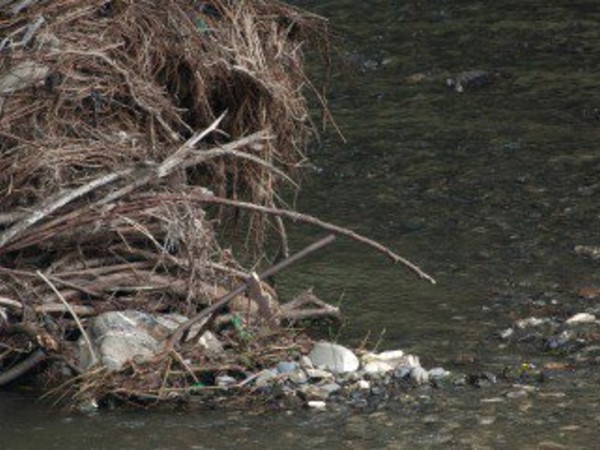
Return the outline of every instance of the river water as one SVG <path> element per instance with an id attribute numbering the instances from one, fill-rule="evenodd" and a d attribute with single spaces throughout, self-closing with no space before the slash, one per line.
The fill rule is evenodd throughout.
<path id="1" fill-rule="evenodd" d="M 331 338 L 354 346 L 365 338 L 380 349 L 400 348 L 419 354 L 425 367 L 442 366 L 454 371 L 500 371 L 523 363 L 542 364 L 549 358 L 531 346 L 504 346 L 496 333 L 530 314 L 532 304 L 567 316 L 590 306 L 575 294 L 578 287 L 600 285 L 599 263 L 576 254 L 575 245 L 600 245 L 600 77 L 600 2 L 579 0 L 535 1 L 360 1 L 339 0 L 296 2 L 329 18 L 341 39 L 336 43 L 345 63 L 332 71 L 329 95 L 331 109 L 348 143 L 327 132 L 313 155 L 314 167 L 304 183 L 297 208 L 377 239 L 418 264 L 439 282 L 434 287 L 358 244 L 342 240 L 290 270 L 277 281 L 285 296 L 309 285 L 326 301 L 340 304 L 348 319 L 342 329 L 329 331 Z M 239 412 L 166 413 L 160 412 L 106 412 L 90 415 L 61 413 L 24 395 L 2 394 L 0 405 L 0 448 L 122 449 L 287 448 L 474 448 L 535 448 L 546 440 L 573 448 L 598 448 L 600 437 L 600 380 L 597 367 L 581 367 L 524 390 L 503 382 L 488 386 L 416 390 L 378 410 L 315 413 L 310 411 L 251 415 Z M 459 93 L 446 86 L 446 79 L 470 69 L 489 71 L 494 83 Z M 295 246 L 324 234 L 319 230 L 292 224 Z"/>

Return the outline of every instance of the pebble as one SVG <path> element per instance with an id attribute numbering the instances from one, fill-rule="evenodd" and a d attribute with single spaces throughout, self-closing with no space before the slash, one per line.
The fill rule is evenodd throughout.
<path id="1" fill-rule="evenodd" d="M 328 396 L 340 390 L 341 388 L 340 384 L 334 383 L 329 383 L 318 387 L 322 390 L 322 391 L 327 392 Z"/>
<path id="2" fill-rule="evenodd" d="M 539 443 L 538 443 L 536 447 L 537 450 L 565 450 L 570 448 L 566 446 L 559 443 L 554 442 L 550 441 L 543 441 Z"/>
<path id="3" fill-rule="evenodd" d="M 319 380 L 322 379 L 333 379 L 334 375 L 330 372 L 324 370 L 318 369 L 307 369 L 306 372 L 307 376 L 311 379 Z"/>
<path id="4" fill-rule="evenodd" d="M 511 337 L 514 333 L 514 329 L 512 328 L 508 328 L 499 332 L 500 337 L 505 340 Z"/>
<path id="5" fill-rule="evenodd" d="M 496 420 L 496 418 L 492 416 L 487 416 L 485 417 L 479 417 L 478 420 L 479 424 L 485 426 L 494 424 Z"/>
<path id="6" fill-rule="evenodd" d="M 435 367 L 437 368 L 429 369 L 428 374 L 429 378 L 436 379 L 440 379 L 449 377 L 452 373 L 440 367 Z"/>
<path id="7" fill-rule="evenodd" d="M 395 369 L 393 376 L 396 379 L 405 379 L 409 377 L 411 372 L 412 368 L 407 366 L 402 366 Z"/>
<path id="8" fill-rule="evenodd" d="M 217 376 L 215 380 L 215 384 L 218 386 L 223 386 L 223 387 L 232 385 L 237 384 L 237 380 L 236 379 L 232 377 L 227 375 L 222 375 L 224 376 Z"/>
<path id="9" fill-rule="evenodd" d="M 574 325 L 584 323 L 591 323 L 596 322 L 597 318 L 593 314 L 585 313 L 578 313 L 566 320 L 565 324 Z"/>
<path id="10" fill-rule="evenodd" d="M 308 377 L 304 371 L 300 369 L 295 371 L 287 373 L 287 377 L 292 383 L 297 384 L 304 384 L 308 382 Z"/>
<path id="11" fill-rule="evenodd" d="M 324 401 L 329 397 L 330 393 L 329 391 L 321 388 L 322 387 L 311 385 L 302 385 L 298 391 L 299 394 L 304 398 L 308 400 L 317 400 Z"/>
<path id="12" fill-rule="evenodd" d="M 81 401 L 77 404 L 77 408 L 79 412 L 86 413 L 91 413 L 96 412 L 99 408 L 99 406 L 95 398 L 88 398 L 86 399 Z"/>
<path id="13" fill-rule="evenodd" d="M 372 386 L 370 390 L 370 393 L 374 396 L 379 396 L 385 393 L 385 391 L 383 387 L 379 386 Z"/>
<path id="14" fill-rule="evenodd" d="M 548 322 L 550 320 L 546 318 L 529 317 L 529 318 L 519 320 L 516 322 L 516 326 L 521 329 L 523 329 L 529 327 L 536 327 L 544 324 Z"/>
<path id="15" fill-rule="evenodd" d="M 505 400 L 503 398 L 499 397 L 494 397 L 490 398 L 485 398 L 480 400 L 481 403 L 503 403 Z"/>
<path id="16" fill-rule="evenodd" d="M 574 251 L 579 255 L 585 256 L 589 257 L 593 259 L 600 259 L 600 246 L 586 245 L 577 245 L 574 247 Z"/>
<path id="17" fill-rule="evenodd" d="M 398 365 L 409 365 L 413 364 L 415 356 L 411 355 L 405 355 L 402 350 L 392 350 L 379 353 L 367 353 L 361 356 L 361 360 L 363 367 L 363 371 L 367 373 L 381 373 L 381 374 L 393 371 Z"/>
<path id="18" fill-rule="evenodd" d="M 506 393 L 506 397 L 512 399 L 518 399 L 522 398 L 527 397 L 528 393 L 526 390 L 522 389 L 514 391 L 512 391 Z"/>
<path id="19" fill-rule="evenodd" d="M 314 369 L 314 366 L 311 360 L 308 356 L 304 355 L 302 355 L 299 360 L 299 363 L 302 368 L 306 370 L 307 369 Z"/>
<path id="20" fill-rule="evenodd" d="M 283 361 L 278 363 L 276 367 L 276 371 L 280 374 L 284 374 L 295 371 L 297 368 L 298 370 L 298 364 L 294 362 Z"/>
<path id="21" fill-rule="evenodd" d="M 466 375 L 464 374 L 458 374 L 453 378 L 452 383 L 456 386 L 464 386 L 466 385 L 468 380 Z"/>
<path id="22" fill-rule="evenodd" d="M 268 386 L 268 385 L 272 384 L 273 380 L 277 377 L 277 373 L 271 370 L 267 369 L 268 370 L 263 370 L 257 377 L 254 382 L 255 386 L 260 387 Z"/>
<path id="23" fill-rule="evenodd" d="M 362 390 L 366 390 L 370 389 L 371 385 L 371 384 L 369 381 L 365 380 L 359 380 L 357 384 L 358 388 Z"/>
<path id="24" fill-rule="evenodd" d="M 311 408 L 319 410 L 325 410 L 326 408 L 326 404 L 324 401 L 314 400 L 310 400 L 312 401 L 308 401 L 307 405 Z"/>

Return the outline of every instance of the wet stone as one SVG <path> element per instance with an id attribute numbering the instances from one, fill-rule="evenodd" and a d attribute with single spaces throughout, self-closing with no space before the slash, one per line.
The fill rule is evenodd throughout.
<path id="1" fill-rule="evenodd" d="M 276 367 L 276 371 L 280 374 L 284 374 L 295 371 L 297 368 L 298 370 L 298 364 L 294 362 L 283 361 L 279 363 L 278 363 Z"/>
<path id="2" fill-rule="evenodd" d="M 520 399 L 525 398 L 529 395 L 527 391 L 523 389 L 518 389 L 520 390 L 511 391 L 507 393 L 506 392 L 506 397 L 510 399 Z"/>
<path id="3" fill-rule="evenodd" d="M 328 396 L 339 391 L 340 391 L 341 387 L 339 384 L 335 383 L 329 383 L 318 387 L 321 389 L 321 390 L 328 393 Z"/>
<path id="4" fill-rule="evenodd" d="M 403 366 L 395 369 L 393 376 L 394 378 L 399 380 L 406 379 L 410 376 L 411 370 L 412 368 L 407 366 Z"/>
<path id="5" fill-rule="evenodd" d="M 296 384 L 304 384 L 308 382 L 308 377 L 306 374 L 303 370 L 300 369 L 295 371 L 287 373 L 287 379 L 293 383 Z"/>
<path id="6" fill-rule="evenodd" d="M 297 391 L 299 395 L 307 401 L 314 400 L 324 401 L 329 397 L 330 393 L 329 391 L 318 386 L 310 385 L 302 385 Z"/>
<path id="7" fill-rule="evenodd" d="M 330 372 L 324 370 L 318 369 L 308 369 L 307 368 L 306 373 L 309 378 L 313 380 L 328 379 L 333 379 L 334 375 Z"/>
<path id="8" fill-rule="evenodd" d="M 220 376 L 215 379 L 215 384 L 218 386 L 224 386 L 222 387 L 230 386 L 236 384 L 237 384 L 237 380 L 231 376 L 225 375 L 224 376 Z"/>
<path id="9" fill-rule="evenodd" d="M 487 387 L 496 383 L 498 378 L 493 374 L 489 372 L 481 372 L 483 373 L 473 374 L 469 375 L 468 380 L 469 384 L 480 388 Z"/>
<path id="10" fill-rule="evenodd" d="M 299 362 L 300 366 L 304 369 L 314 369 L 314 366 L 311 360 L 308 356 L 303 355 L 303 356 L 300 357 Z"/>
<path id="11" fill-rule="evenodd" d="M 370 393 L 375 396 L 380 396 L 384 394 L 385 394 L 385 390 L 383 387 L 375 385 L 370 388 Z"/>
<path id="12" fill-rule="evenodd" d="M 258 387 L 262 387 L 270 385 L 274 382 L 277 377 L 277 373 L 271 370 L 263 370 L 265 371 L 261 372 L 255 380 L 254 384 Z"/>
<path id="13" fill-rule="evenodd" d="M 430 379 L 439 379 L 448 378 L 451 374 L 450 372 L 446 370 L 441 367 L 437 367 L 429 370 L 428 374 Z"/>
<path id="14" fill-rule="evenodd" d="M 367 390 L 371 388 L 371 384 L 369 381 L 365 380 L 359 380 L 357 383 L 357 385 L 358 389 L 365 390 Z"/>
<path id="15" fill-rule="evenodd" d="M 564 322 L 568 325 L 572 325 L 592 323 L 596 322 L 597 320 L 596 316 L 592 314 L 586 313 L 578 313 L 568 319 Z"/>
<path id="16" fill-rule="evenodd" d="M 499 334 L 500 338 L 505 340 L 510 338 L 514 333 L 514 329 L 512 328 L 507 328 L 507 329 L 500 331 Z"/>
<path id="17" fill-rule="evenodd" d="M 452 379 L 452 384 L 456 386 L 464 386 L 468 383 L 468 379 L 466 375 L 464 374 L 456 374 Z"/>

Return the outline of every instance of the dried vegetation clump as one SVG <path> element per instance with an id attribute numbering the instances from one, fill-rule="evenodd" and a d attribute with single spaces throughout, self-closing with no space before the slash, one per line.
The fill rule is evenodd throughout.
<path id="1" fill-rule="evenodd" d="M 74 343 L 85 336 L 85 319 L 107 311 L 140 310 L 149 313 L 178 313 L 190 317 L 217 301 L 249 274 L 242 270 L 231 253 L 221 247 L 215 236 L 243 211 L 247 242 L 261 251 L 268 230 L 280 237 L 281 253 L 287 255 L 287 240 L 281 217 L 302 220 L 351 236 L 373 246 L 425 277 L 420 270 L 380 245 L 335 226 L 281 208 L 278 192 L 284 182 L 292 183 L 312 130 L 305 97 L 309 91 L 325 106 L 303 71 L 303 53 L 308 42 L 327 45 L 327 21 L 274 0 L 200 2 L 192 0 L 58 0 L 54 1 L 4 1 L 0 7 L 0 302 L 3 324 L 0 384 L 5 384 L 49 359 L 58 359 L 76 375 L 67 382 L 78 393 L 142 393 L 144 385 L 158 398 L 173 390 L 183 392 L 208 372 L 213 376 L 220 370 L 193 349 L 179 351 L 179 341 L 171 338 L 149 377 L 147 369 L 133 365 L 125 378 L 133 380 L 128 388 L 123 378 L 100 368 L 81 374 Z M 242 318 L 241 327 L 264 326 L 254 330 L 261 346 L 244 341 L 244 353 L 252 356 L 245 363 L 239 359 L 240 329 L 230 335 L 220 320 L 221 338 L 233 352 L 218 367 L 263 366 L 276 354 L 295 348 L 294 333 L 273 326 L 272 316 L 254 322 L 243 296 L 229 306 Z M 49 385 L 54 387 L 65 381 L 50 372 Z M 268 348 L 266 337 L 286 344 Z M 205 328 L 220 322 L 207 314 Z M 274 292 L 260 281 L 255 289 Z M 316 302 L 326 314 L 338 312 Z"/>

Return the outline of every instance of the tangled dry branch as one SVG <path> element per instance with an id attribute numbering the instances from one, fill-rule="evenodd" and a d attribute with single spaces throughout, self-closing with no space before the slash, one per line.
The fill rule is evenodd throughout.
<path id="1" fill-rule="evenodd" d="M 416 266 L 385 247 L 346 229 L 285 209 L 277 199 L 283 182 L 295 186 L 294 177 L 313 129 L 308 113 L 307 90 L 322 100 L 303 72 L 304 51 L 309 42 L 327 42 L 327 21 L 275 0 L 197 2 L 193 0 L 57 0 L 50 2 L 0 2 L 0 308 L 6 351 L 0 358 L 6 381 L 53 355 L 80 374 L 74 342 L 79 335 L 86 337 L 83 320 L 106 311 L 138 310 L 195 315 L 249 276 L 215 237 L 242 210 L 247 212 L 248 237 L 261 250 L 270 222 L 281 238 L 282 253 L 287 254 L 287 238 L 281 217 L 307 222 L 371 245 L 428 280 L 434 281 Z M 186 355 L 198 364 L 188 368 L 178 353 L 160 361 L 161 381 L 147 392 L 185 391 L 211 359 L 188 348 Z M 79 397 L 90 392 L 140 392 L 150 372 L 135 371 L 137 381 L 124 388 L 124 379 L 98 369 L 74 377 L 67 386 L 77 386 Z M 270 339 L 281 339 L 286 350 L 296 345 L 291 333 L 267 329 L 253 345 L 255 356 L 263 362 L 277 353 L 260 347 Z M 339 313 L 336 308 L 314 301 L 312 315 Z M 27 334 L 14 327 L 15 322 L 27 325 Z M 271 288 L 256 281 L 254 291 Z M 237 356 L 220 364 L 240 364 Z M 294 312 L 288 308 L 280 313 L 292 317 Z M 89 337 L 86 345 L 94 353 Z"/>

